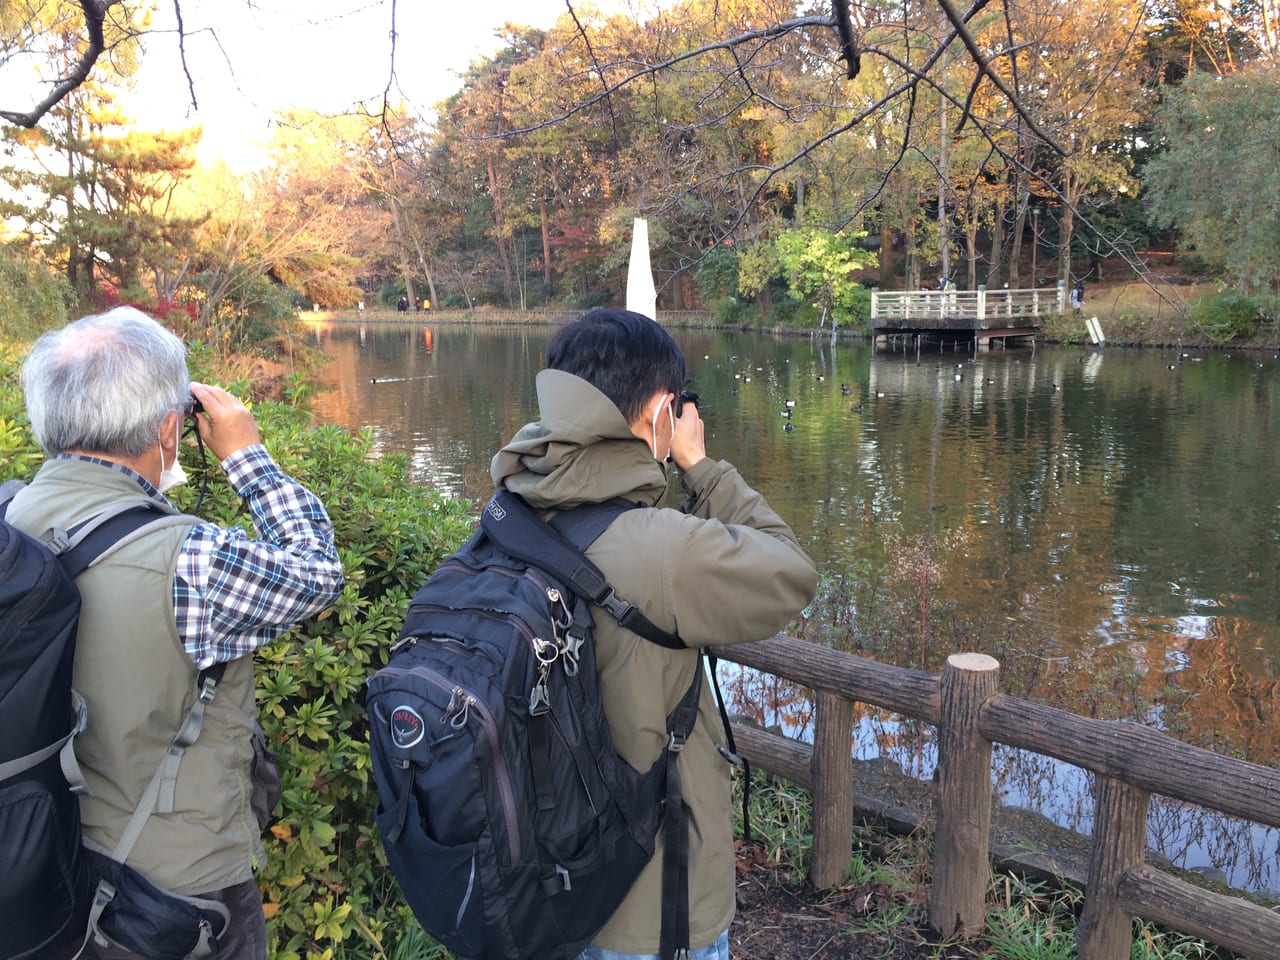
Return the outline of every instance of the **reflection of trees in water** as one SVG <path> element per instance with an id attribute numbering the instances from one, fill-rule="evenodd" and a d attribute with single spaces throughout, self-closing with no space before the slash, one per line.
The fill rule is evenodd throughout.
<path id="1" fill-rule="evenodd" d="M 1124 598 L 1115 598 L 1105 637 L 1087 644 L 1047 632 L 1039 623 L 995 610 L 976 618 L 959 616 L 954 602 L 934 591 L 943 566 L 963 561 L 964 536 L 951 534 L 931 540 L 886 535 L 884 542 L 892 547 L 883 563 L 860 562 L 823 578 L 819 595 L 796 631 L 804 639 L 883 662 L 941 672 L 946 656 L 960 650 L 988 653 L 1001 662 L 1001 688 L 1012 694 L 1092 718 L 1143 722 L 1191 744 L 1269 764 L 1280 754 L 1280 678 L 1276 678 L 1268 630 L 1254 620 L 1226 615 L 1187 617 L 1129 616 Z M 1132 619 L 1141 619 L 1140 628 L 1125 626 Z"/>
<path id="2" fill-rule="evenodd" d="M 1273 896 L 1280 891 L 1280 869 L 1276 858 L 1280 831 L 1264 828 L 1252 823 L 1159 796 L 1153 796 L 1148 821 L 1148 842 L 1152 849 L 1179 867 L 1220 869 L 1232 885 L 1244 889 L 1270 892 Z"/>

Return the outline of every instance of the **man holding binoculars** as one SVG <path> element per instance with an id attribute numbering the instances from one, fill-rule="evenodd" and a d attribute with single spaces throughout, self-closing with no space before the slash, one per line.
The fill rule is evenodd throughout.
<path id="1" fill-rule="evenodd" d="M 345 583 L 329 517 L 318 498 L 282 471 L 264 448 L 252 413 L 226 390 L 189 381 L 184 345 L 173 333 L 135 308 L 122 307 L 68 324 L 39 338 L 23 364 L 23 387 L 32 428 L 47 458 L 34 480 L 14 496 L 5 519 L 37 538 L 49 530 L 73 531 L 79 521 L 127 506 L 142 507 L 160 519 L 118 542 L 114 551 L 76 578 L 82 600 L 72 683 L 88 704 L 88 725 L 76 740 L 76 754 L 89 789 L 79 800 L 85 844 L 104 853 L 128 842 L 127 863 L 165 891 L 220 902 L 231 919 L 220 941 L 220 956 L 266 960 L 265 927 L 260 894 L 252 873 L 262 861 L 261 824 L 255 811 L 253 652 L 333 602 Z M 186 478 L 177 460 L 183 423 L 190 417 L 251 514 L 259 536 L 180 515 L 163 493 Z M 225 664 L 193 737 L 153 797 L 151 784 L 190 717 L 198 683 L 216 664 Z M 81 958 L 133 958 L 134 953 L 89 939 Z M 85 933 L 75 930 L 74 953 Z M 145 818 L 137 832 L 134 810 Z"/>
<path id="2" fill-rule="evenodd" d="M 618 497 L 650 507 L 622 512 L 586 551 L 611 585 L 660 629 L 679 636 L 685 649 L 673 650 L 648 641 L 604 616 L 596 616 L 595 643 L 601 695 L 616 750 L 635 770 L 646 771 L 666 746 L 666 716 L 683 697 L 700 665 L 700 648 L 766 638 L 782 628 L 814 598 L 817 572 L 790 528 L 727 462 L 708 459 L 697 394 L 688 390 L 684 356 L 668 332 L 653 320 L 630 311 L 596 309 L 557 331 L 550 340 L 537 384 L 540 421 L 525 426 L 492 460 L 494 484 L 518 494 L 543 513 Z M 729 767 L 716 748 L 722 729 L 705 676 L 697 723 L 678 760 L 688 814 L 688 928 L 691 960 L 729 960 L 727 930 L 736 906 Z M 661 834 L 656 852 L 615 914 L 581 957 L 591 960 L 656 956 L 659 948 L 663 855 Z M 676 464 L 687 500 L 681 510 L 657 507 L 668 487 L 667 462 Z"/>

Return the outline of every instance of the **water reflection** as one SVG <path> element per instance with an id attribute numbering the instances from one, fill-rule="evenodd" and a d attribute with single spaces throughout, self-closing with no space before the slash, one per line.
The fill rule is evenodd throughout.
<path id="1" fill-rule="evenodd" d="M 1049 349 L 929 354 L 875 353 L 866 345 L 693 330 L 677 334 L 700 392 L 710 452 L 731 459 L 792 525 L 828 576 L 829 601 L 805 627 L 806 636 L 887 662 L 939 670 L 947 653 L 977 649 L 1000 659 L 1004 689 L 1085 715 L 1150 723 L 1191 742 L 1267 764 L 1277 761 L 1277 656 L 1280 652 L 1280 484 L 1280 363 L 1207 352 L 1197 362 L 1157 351 Z M 335 357 L 315 406 L 323 420 L 372 429 L 380 449 L 407 453 L 414 479 L 463 495 L 486 496 L 490 455 L 535 413 L 534 379 L 549 330 L 334 324 L 312 328 L 315 341 Z M 1239 882 L 1272 887 L 1276 838 L 1207 819 L 1191 830 L 1173 813 L 1153 818 L 1152 837 L 1189 864 L 1214 862 Z M 1087 827 L 1092 812 L 1084 774 L 1042 759 L 1002 756 L 998 786 L 1011 802 L 1044 810 L 1066 825 Z M 858 750 L 892 753 L 910 772 L 928 776 L 931 759 L 924 734 L 876 715 L 858 732 Z M 806 730 L 808 704 L 763 687 L 746 698 L 772 708 L 791 729 Z"/>

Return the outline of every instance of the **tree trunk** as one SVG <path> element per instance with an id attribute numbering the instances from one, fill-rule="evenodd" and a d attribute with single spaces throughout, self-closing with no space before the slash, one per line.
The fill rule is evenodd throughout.
<path id="1" fill-rule="evenodd" d="M 1014 228 L 1011 235 L 1008 261 L 1009 281 L 1011 287 L 1018 288 L 1020 281 L 1020 261 L 1023 236 L 1025 232 L 1028 206 L 1024 203 L 1020 207 L 1015 216 Z M 1031 282 L 1034 286 L 1034 277 Z"/>
<path id="2" fill-rule="evenodd" d="M 897 265 L 899 259 L 893 247 L 893 229 L 882 217 L 880 232 L 879 264 L 880 270 L 880 289 L 893 289 Z"/>
<path id="3" fill-rule="evenodd" d="M 550 235 L 550 225 L 546 205 L 546 200 L 544 196 L 540 196 L 539 200 L 540 222 L 543 262 L 543 284 L 546 295 L 551 296 L 553 291 L 552 253 Z"/>
<path id="4" fill-rule="evenodd" d="M 977 276 L 977 262 L 979 255 L 977 243 L 978 224 L 976 218 L 968 218 L 965 225 L 965 233 L 967 268 L 968 281 L 967 289 L 976 290 L 978 285 Z"/>
<path id="5" fill-rule="evenodd" d="M 991 231 L 990 266 L 986 281 L 988 288 L 992 288 L 999 283 L 1005 265 L 1004 260 L 1004 218 L 1006 211 L 1006 205 L 1002 199 L 996 201 Z"/>
<path id="6" fill-rule="evenodd" d="M 495 247 L 503 277 L 503 288 L 510 302 L 514 289 L 514 281 L 512 269 L 512 258 L 505 235 L 504 199 L 502 186 L 495 162 L 492 156 L 486 160 L 486 168 L 489 182 L 490 194 L 493 203 L 494 235 Z"/>
<path id="7" fill-rule="evenodd" d="M 403 209 L 400 200 L 392 196 L 393 228 L 396 238 L 396 247 L 407 298 L 411 307 L 417 304 L 413 276 L 413 267 L 410 257 L 403 224 Z"/>
<path id="8" fill-rule="evenodd" d="M 1074 206 L 1079 197 L 1075 197 L 1074 182 L 1071 177 L 1067 176 L 1064 183 L 1064 198 L 1065 202 L 1061 212 L 1060 232 L 1059 267 L 1058 275 L 1061 282 L 1068 288 L 1072 285 L 1071 268 L 1072 264 L 1071 243 L 1074 226 Z"/>

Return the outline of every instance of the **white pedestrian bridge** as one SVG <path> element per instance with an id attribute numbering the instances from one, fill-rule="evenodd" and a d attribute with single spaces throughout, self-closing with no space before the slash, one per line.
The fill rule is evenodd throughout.
<path id="1" fill-rule="evenodd" d="M 989 290 L 981 286 L 974 290 L 872 291 L 870 325 L 877 344 L 893 340 L 944 339 L 971 339 L 976 347 L 988 347 L 993 340 L 1006 340 L 1012 337 L 1032 337 L 1039 331 L 1040 323 L 1045 316 L 1065 313 L 1068 308 L 1065 284 L 1059 282 L 1056 287 L 1037 289 L 1007 289 Z"/>

